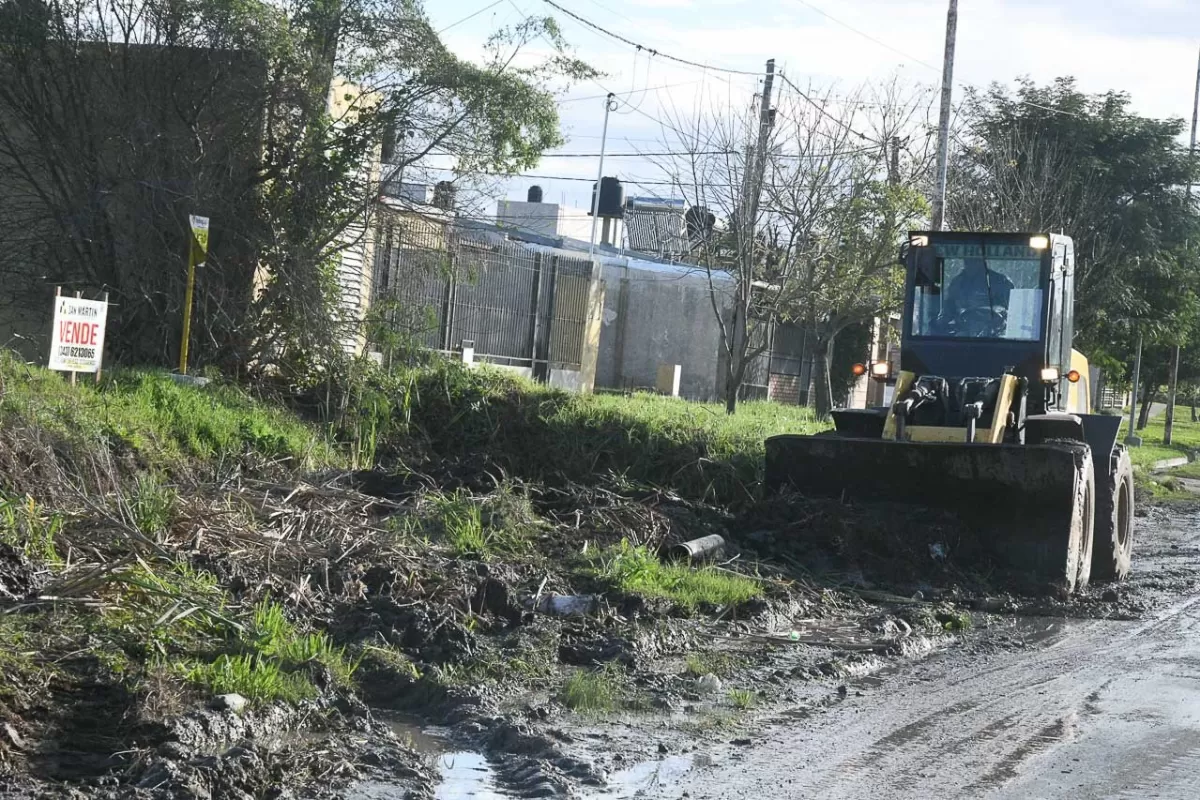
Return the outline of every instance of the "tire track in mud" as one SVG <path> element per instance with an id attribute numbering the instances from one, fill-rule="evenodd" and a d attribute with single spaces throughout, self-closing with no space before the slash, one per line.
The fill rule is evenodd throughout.
<path id="1" fill-rule="evenodd" d="M 835 703 L 811 715 L 788 715 L 803 722 L 768 729 L 754 752 L 729 755 L 731 764 L 692 776 L 662 795 L 701 797 L 858 798 L 876 796 L 893 798 L 962 797 L 1200 797 L 1200 706 L 1192 701 L 1200 674 L 1200 597 L 1193 579 L 1183 597 L 1142 622 L 1090 620 L 1053 620 L 1056 627 L 1037 650 L 976 657 L 951 651 L 935 657 L 858 700 Z M 1176 528 L 1194 542 L 1195 534 Z"/>

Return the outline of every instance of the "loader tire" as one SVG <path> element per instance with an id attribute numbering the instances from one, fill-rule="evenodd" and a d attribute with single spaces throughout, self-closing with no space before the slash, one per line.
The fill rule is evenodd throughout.
<path id="1" fill-rule="evenodd" d="M 1124 580 L 1130 571 L 1134 528 L 1134 493 L 1132 464 L 1128 452 L 1122 447 L 1118 452 L 1107 474 L 1099 476 L 1097 491 L 1095 536 L 1091 570 L 1091 576 L 1097 580 Z"/>
<path id="2" fill-rule="evenodd" d="M 1089 467 L 1083 471 L 1079 496 L 1078 522 L 1079 526 L 1079 554 L 1074 591 L 1080 591 L 1087 587 L 1091 577 L 1095 538 L 1095 528 L 1097 495 L 1094 469 Z"/>
<path id="3" fill-rule="evenodd" d="M 1075 488 L 1067 530 L 1053 536 L 1054 545 L 1050 550 L 1049 557 L 1054 560 L 1049 573 L 1062 576 L 1062 587 L 1068 594 L 1085 589 L 1091 579 L 1095 524 L 1096 496 L 1095 476 L 1090 448 L 1085 444 L 1071 440 L 1057 440 L 1050 442 L 1060 448 L 1074 450 L 1080 457 L 1076 462 L 1074 482 Z"/>

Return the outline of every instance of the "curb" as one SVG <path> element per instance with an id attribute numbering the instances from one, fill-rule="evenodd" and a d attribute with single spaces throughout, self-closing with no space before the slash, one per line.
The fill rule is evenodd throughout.
<path id="1" fill-rule="evenodd" d="M 1188 456 L 1183 456 L 1167 459 L 1160 460 L 1153 463 L 1150 468 L 1150 472 L 1159 472 L 1190 464 L 1193 458 L 1190 453 Z"/>

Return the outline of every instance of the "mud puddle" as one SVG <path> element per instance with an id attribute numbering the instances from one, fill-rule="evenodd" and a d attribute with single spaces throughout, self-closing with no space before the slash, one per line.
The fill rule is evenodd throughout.
<path id="1" fill-rule="evenodd" d="M 496 773 L 483 754 L 471 751 L 452 751 L 438 754 L 434 763 L 437 774 L 433 791 L 433 800 L 465 800 L 469 798 L 480 798 L 484 800 L 503 800 L 515 796 L 503 793 L 498 787 Z M 411 795 L 408 789 L 383 781 L 363 781 L 350 788 L 345 795 L 348 800 L 399 800 Z"/>
<path id="2" fill-rule="evenodd" d="M 404 716 L 380 715 L 380 720 L 385 723 L 399 741 L 431 761 L 435 774 L 432 796 L 435 800 L 464 800 L 468 798 L 480 798 L 484 800 L 502 800 L 516 796 L 503 793 L 498 786 L 498 779 L 494 769 L 482 753 L 468 750 L 456 749 L 450 740 L 448 731 L 434 726 L 424 726 L 412 719 Z M 409 789 L 383 780 L 361 781 L 349 789 L 345 796 L 350 800 L 396 800 L 410 796 Z"/>
<path id="3" fill-rule="evenodd" d="M 667 756 L 659 760 L 643 762 L 611 775 L 609 787 L 594 796 L 621 799 L 638 797 L 650 790 L 675 784 L 694 767 L 695 758 L 689 756 Z"/>

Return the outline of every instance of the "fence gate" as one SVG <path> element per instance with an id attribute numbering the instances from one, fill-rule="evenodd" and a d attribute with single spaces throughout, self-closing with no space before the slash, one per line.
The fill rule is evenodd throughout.
<path id="1" fill-rule="evenodd" d="M 539 252 L 514 242 L 494 243 L 440 226 L 426 225 L 424 230 L 402 222 L 386 229 L 384 245 L 376 249 L 377 305 L 383 308 L 388 329 L 408 340 L 447 354 L 460 350 L 463 341 L 473 341 L 477 358 L 501 365 L 528 367 L 539 380 L 548 379 L 550 369 L 580 370 L 589 290 L 592 272 L 590 260 Z"/>

